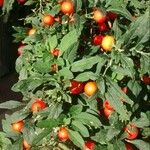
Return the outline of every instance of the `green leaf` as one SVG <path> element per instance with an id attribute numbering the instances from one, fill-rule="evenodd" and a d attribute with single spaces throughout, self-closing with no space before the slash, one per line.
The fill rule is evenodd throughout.
<path id="1" fill-rule="evenodd" d="M 47 41 L 49 45 L 51 50 L 55 48 L 57 45 L 58 44 L 57 37 L 55 34 L 54 36 L 50 36 L 47 40 L 46 43 Z"/>
<path id="2" fill-rule="evenodd" d="M 82 105 L 73 105 L 70 109 L 69 111 L 72 116 L 73 114 L 73 116 L 78 114 L 81 113 L 83 108 Z"/>
<path id="3" fill-rule="evenodd" d="M 140 70 L 141 74 L 146 74 L 146 73 L 150 74 L 150 68 L 149 70 L 150 66 L 150 55 L 146 54 L 148 55 L 141 55 L 140 62 Z"/>
<path id="4" fill-rule="evenodd" d="M 150 126 L 150 121 L 147 115 L 146 114 L 141 112 L 141 114 L 140 118 L 136 119 L 135 119 L 132 121 L 137 127 L 142 128 Z"/>
<path id="5" fill-rule="evenodd" d="M 68 48 L 69 49 L 65 51 L 63 55 L 63 58 L 67 61 L 71 63 L 73 63 L 76 58 L 78 48 L 79 44 L 79 42 L 77 42 L 73 44 Z"/>
<path id="6" fill-rule="evenodd" d="M 100 93 L 104 94 L 106 89 L 104 88 L 106 88 L 105 85 L 105 81 L 103 77 L 101 76 L 100 75 L 97 81 L 97 84 L 98 88 L 100 91 Z"/>
<path id="7" fill-rule="evenodd" d="M 47 128 L 52 129 L 53 127 L 57 127 L 59 123 L 56 119 L 51 119 L 53 118 L 49 119 L 43 120 L 37 123 L 37 126 L 40 128 Z"/>
<path id="8" fill-rule="evenodd" d="M 101 125 L 101 123 L 99 119 L 95 116 L 91 114 L 85 112 L 81 112 L 81 113 L 75 116 L 73 116 L 74 119 L 79 121 L 86 125 L 94 126 L 95 127 L 99 128 Z"/>
<path id="9" fill-rule="evenodd" d="M 50 62 L 46 61 L 44 62 L 40 60 L 36 62 L 33 64 L 33 66 L 37 71 L 41 73 L 45 73 L 50 72 Z"/>
<path id="10" fill-rule="evenodd" d="M 89 132 L 87 128 L 80 122 L 76 120 L 74 120 L 73 122 L 72 120 L 71 126 L 73 129 L 79 132 L 80 132 L 83 137 L 89 137 Z"/>
<path id="11" fill-rule="evenodd" d="M 96 80 L 97 79 L 97 75 L 90 71 L 81 73 L 78 75 L 77 76 L 75 79 L 77 81 L 83 81 L 81 82 L 87 81 L 91 79 L 92 80 Z"/>
<path id="12" fill-rule="evenodd" d="M 75 29 L 71 31 L 63 37 L 59 46 L 60 50 L 61 50 L 61 54 L 69 49 L 69 47 L 77 42 L 78 38 L 78 36 L 76 30 Z"/>
<path id="13" fill-rule="evenodd" d="M 11 10 L 12 10 L 14 2 L 16 1 L 14 0 L 4 0 L 4 4 L 2 8 L 4 14 L 5 13 L 8 15 Z"/>
<path id="14" fill-rule="evenodd" d="M 31 144 L 32 145 L 34 146 L 35 145 L 38 143 L 45 137 L 49 134 L 51 134 L 49 133 L 53 130 L 51 128 L 49 129 L 45 129 L 39 134 L 34 138 Z"/>
<path id="15" fill-rule="evenodd" d="M 24 140 L 21 138 L 17 140 L 16 141 L 12 146 L 11 149 L 14 150 L 23 150 L 22 141 Z"/>
<path id="16" fill-rule="evenodd" d="M 74 77 L 72 72 L 70 71 L 69 67 L 65 67 L 63 68 L 58 72 L 59 76 L 63 77 L 65 79 L 72 79 Z"/>
<path id="17" fill-rule="evenodd" d="M 122 32 L 120 28 L 119 29 L 119 24 L 117 20 L 115 20 L 113 24 L 113 28 L 112 28 L 114 32 L 114 38 L 115 36 L 116 40 L 120 40 L 119 39 L 122 34 Z"/>
<path id="18" fill-rule="evenodd" d="M 108 100 L 110 104 L 115 110 L 117 112 L 120 114 L 120 118 L 123 120 L 129 120 L 130 117 L 127 110 L 124 106 L 122 102 L 121 103 L 121 99 L 117 99 L 119 98 L 117 97 L 114 89 L 113 88 L 109 88 L 106 94 L 105 95 L 106 99 Z"/>
<path id="19" fill-rule="evenodd" d="M 101 58 L 98 63 L 96 69 L 96 73 L 98 76 L 101 72 L 102 68 L 106 63 L 108 59 L 108 57 L 104 56 L 103 58 L 101 55 Z"/>
<path id="20" fill-rule="evenodd" d="M 5 133 L 1 132 L 0 133 L 0 149 L 3 150 L 8 150 L 8 146 L 11 145 L 11 141 L 7 138 Z"/>
<path id="21" fill-rule="evenodd" d="M 142 140 L 138 139 L 136 140 L 127 140 L 128 142 L 133 144 L 140 150 L 148 150 L 150 148 L 150 144 Z"/>
<path id="22" fill-rule="evenodd" d="M 113 128 L 110 127 L 107 133 L 106 137 L 107 141 L 110 141 L 120 133 L 120 130 Z"/>
<path id="23" fill-rule="evenodd" d="M 109 92 L 110 91 L 112 90 L 111 94 L 112 92 L 114 96 L 117 97 L 118 100 L 121 101 L 119 100 L 124 99 L 122 100 L 128 103 L 132 106 L 133 105 L 133 101 L 121 90 L 121 86 L 120 88 L 117 83 L 108 77 L 106 79 L 108 85 L 110 85 L 109 90 L 110 88 Z"/>
<path id="24" fill-rule="evenodd" d="M 30 79 L 27 79 L 19 81 L 14 85 L 13 84 L 12 90 L 16 92 L 21 92 L 19 91 L 25 92 L 31 90 L 33 90 L 42 84 L 44 82 L 40 79 L 34 79 L 28 78 Z"/>
<path id="25" fill-rule="evenodd" d="M 142 41 L 139 39 L 141 39 L 146 35 L 148 39 L 148 34 L 147 36 L 148 30 L 147 30 L 149 27 L 149 20 L 148 22 L 149 18 L 148 20 L 149 16 L 149 10 L 147 10 L 145 14 L 140 16 L 141 17 L 139 17 L 133 22 L 132 23 L 126 33 L 123 35 L 124 39 L 124 43 L 126 46 L 131 44 L 133 39 L 138 36 L 138 38 L 139 36 L 138 41 Z M 137 44 L 138 46 L 138 42 L 136 42 Z M 146 42 L 146 40 L 143 41 Z"/>
<path id="26" fill-rule="evenodd" d="M 126 71 L 127 73 L 128 71 L 128 75 L 133 78 L 134 78 L 135 74 L 134 64 L 132 59 L 128 57 L 124 54 L 121 54 L 120 56 L 120 60 L 122 64 L 122 66 Z"/>
<path id="27" fill-rule="evenodd" d="M 98 63 L 100 61 L 101 61 L 102 58 L 99 56 L 95 56 L 88 58 L 84 58 L 80 60 L 73 63 L 71 69 L 73 72 L 80 72 L 84 71 L 88 69 L 91 69 L 93 66 L 94 65 Z"/>
<path id="28" fill-rule="evenodd" d="M 95 141 L 96 141 L 96 142 L 101 144 L 104 145 L 107 143 L 106 137 L 107 131 L 106 129 L 100 129 L 100 131 L 95 134 L 95 135 L 90 138 Z"/>
<path id="29" fill-rule="evenodd" d="M 70 139 L 73 143 L 73 144 L 82 149 L 84 149 L 84 141 L 80 134 L 76 131 L 74 131 L 69 129 L 69 135 Z"/>
<path id="30" fill-rule="evenodd" d="M 129 88 L 135 96 L 138 96 L 139 94 L 142 89 L 142 88 L 138 82 L 136 81 L 132 81 L 131 79 L 128 83 L 128 86 Z"/>
<path id="31" fill-rule="evenodd" d="M 125 146 L 123 141 L 117 140 L 115 140 L 113 144 L 114 148 L 114 150 L 126 150 Z"/>
<path id="32" fill-rule="evenodd" d="M 21 102 L 10 100 L 11 101 L 7 101 L 3 103 L 0 103 L 0 108 L 7 109 L 13 109 L 19 107 L 23 105 Z"/>

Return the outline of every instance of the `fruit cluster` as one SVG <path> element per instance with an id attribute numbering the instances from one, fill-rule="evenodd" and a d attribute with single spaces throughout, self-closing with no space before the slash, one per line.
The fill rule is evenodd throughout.
<path id="1" fill-rule="evenodd" d="M 13 27 L 18 32 L 14 34 L 16 41 L 21 43 L 18 49 L 18 58 L 16 62 L 16 70 L 19 74 L 19 81 L 11 88 L 17 92 L 22 92 L 23 96 L 23 103 L 16 102 L 12 101 L 4 104 L 0 104 L 0 108 L 17 108 L 20 110 L 7 117 L 3 122 L 3 129 L 10 141 L 11 145 L 15 150 L 19 147 L 25 150 L 36 149 L 36 150 L 51 149 L 69 149 L 73 150 L 78 149 L 87 150 L 102 149 L 111 150 L 121 149 L 132 150 L 136 147 L 142 150 L 140 143 L 141 141 L 147 145 L 145 140 L 148 136 L 146 132 L 149 125 L 147 106 L 149 106 L 148 96 L 147 92 L 149 88 L 150 80 L 148 65 L 149 59 L 147 52 L 148 46 L 148 38 L 147 31 L 140 30 L 143 25 L 147 26 L 148 22 L 148 15 L 145 9 L 141 11 L 146 13 L 143 15 L 146 21 L 141 22 L 141 17 L 133 19 L 133 15 L 140 11 L 132 9 L 132 14 L 129 10 L 134 7 L 132 3 L 104 1 L 60 0 L 56 1 L 44 0 L 37 1 L 17 0 L 18 4 L 26 4 L 30 13 L 24 20 L 24 27 Z"/>

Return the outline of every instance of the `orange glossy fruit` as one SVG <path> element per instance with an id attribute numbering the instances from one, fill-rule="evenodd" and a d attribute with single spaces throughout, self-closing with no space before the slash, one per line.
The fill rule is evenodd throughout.
<path id="1" fill-rule="evenodd" d="M 12 124 L 12 129 L 17 132 L 22 132 L 24 124 L 23 120 L 22 120 L 20 121 L 19 121 L 15 123 Z"/>
<path id="2" fill-rule="evenodd" d="M 39 111 L 44 109 L 45 107 L 46 109 L 46 102 L 45 104 L 44 100 L 40 99 L 38 99 L 32 104 L 31 109 L 31 110 L 33 113 L 37 113 Z"/>
<path id="3" fill-rule="evenodd" d="M 65 14 L 72 14 L 74 11 L 74 7 L 73 2 L 68 0 L 69 1 L 65 0 L 67 1 L 63 1 L 61 4 L 61 11 Z"/>
<path id="4" fill-rule="evenodd" d="M 94 20 L 98 23 L 101 24 L 105 23 L 106 19 L 106 16 L 102 13 L 103 12 L 99 10 L 95 10 L 93 16 Z"/>
<path id="5" fill-rule="evenodd" d="M 31 147 L 27 142 L 26 140 L 23 140 L 23 146 L 24 150 L 30 150 L 31 148 Z"/>
<path id="6" fill-rule="evenodd" d="M 97 86 L 96 82 L 92 81 L 88 82 L 87 82 L 84 87 L 84 91 L 87 96 L 90 96 L 94 95 L 97 90 Z"/>
<path id="7" fill-rule="evenodd" d="M 106 35 L 103 39 L 101 44 L 101 48 L 102 47 L 104 51 L 108 52 L 112 51 L 113 45 L 114 47 L 115 40 L 113 36 Z"/>
<path id="8" fill-rule="evenodd" d="M 63 142 L 67 141 L 69 138 L 68 128 L 64 127 L 61 127 L 58 132 L 58 139 Z"/>
<path id="9" fill-rule="evenodd" d="M 43 16 L 42 20 L 44 25 L 46 26 L 50 26 L 54 24 L 55 20 L 53 16 L 49 14 L 44 16 Z"/>
<path id="10" fill-rule="evenodd" d="M 28 31 L 28 35 L 31 36 L 35 34 L 36 31 L 37 30 L 33 28 Z"/>

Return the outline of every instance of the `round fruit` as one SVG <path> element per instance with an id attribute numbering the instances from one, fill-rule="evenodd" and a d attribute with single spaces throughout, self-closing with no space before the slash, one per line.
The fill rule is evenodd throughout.
<path id="1" fill-rule="evenodd" d="M 71 87 L 70 85 L 69 89 L 71 93 L 72 94 L 77 95 L 75 94 L 79 94 L 83 91 L 84 87 L 84 83 L 73 80 L 71 82 Z"/>
<path id="2" fill-rule="evenodd" d="M 22 44 L 18 47 L 18 55 L 21 56 L 23 52 L 22 50 L 25 46 L 26 45 Z"/>
<path id="3" fill-rule="evenodd" d="M 109 109 L 110 110 L 115 110 L 113 108 L 110 104 L 108 100 L 105 100 L 103 104 L 103 108 Z"/>
<path id="4" fill-rule="evenodd" d="M 53 25 L 55 21 L 53 16 L 49 14 L 44 16 L 43 15 L 42 21 L 45 26 L 49 26 Z"/>
<path id="5" fill-rule="evenodd" d="M 36 29 L 33 28 L 29 30 L 28 35 L 31 36 L 35 34 L 36 30 Z"/>
<path id="6" fill-rule="evenodd" d="M 2 7 L 4 3 L 4 0 L 0 0 L 0 7 Z"/>
<path id="7" fill-rule="evenodd" d="M 88 81 L 84 87 L 84 91 L 87 96 L 90 96 L 94 95 L 97 90 L 97 86 L 96 82 L 90 81 L 89 83 Z"/>
<path id="8" fill-rule="evenodd" d="M 61 11 L 65 14 L 72 14 L 74 11 L 74 6 L 72 2 L 70 1 L 63 1 L 61 4 Z"/>
<path id="9" fill-rule="evenodd" d="M 122 87 L 121 89 L 126 95 L 128 91 L 128 87 Z"/>
<path id="10" fill-rule="evenodd" d="M 132 144 L 125 143 L 126 150 L 134 150 L 132 146 L 130 145 Z"/>
<path id="11" fill-rule="evenodd" d="M 142 78 L 143 82 L 148 85 L 149 83 L 150 85 L 150 76 L 146 75 L 145 74 Z"/>
<path id="12" fill-rule="evenodd" d="M 39 111 L 44 109 L 45 107 L 46 109 L 46 103 L 43 101 L 45 100 L 39 99 L 37 100 L 32 104 L 31 109 L 33 113 L 37 113 Z"/>
<path id="13" fill-rule="evenodd" d="M 107 32 L 108 30 L 108 28 L 105 23 L 103 23 L 99 25 L 99 30 L 102 32 Z"/>
<path id="14" fill-rule="evenodd" d="M 98 23 L 102 24 L 103 23 L 106 21 L 106 16 L 104 16 L 104 14 L 99 10 L 95 10 L 94 12 L 94 16 L 93 16 L 95 21 Z"/>
<path id="15" fill-rule="evenodd" d="M 115 111 L 112 109 L 104 108 L 104 114 L 107 119 L 109 118 L 109 116 Z"/>
<path id="16" fill-rule="evenodd" d="M 23 120 L 20 121 L 12 124 L 12 129 L 17 132 L 22 132 L 24 124 Z"/>
<path id="17" fill-rule="evenodd" d="M 61 127 L 58 132 L 58 139 L 63 142 L 67 141 L 69 139 L 69 135 L 68 130 L 66 127 Z"/>
<path id="18" fill-rule="evenodd" d="M 56 64 L 52 64 L 51 67 L 51 71 L 54 73 L 58 71 L 58 65 Z"/>
<path id="19" fill-rule="evenodd" d="M 139 133 L 139 129 L 134 125 L 132 124 L 128 124 L 125 128 L 124 130 L 127 135 L 127 139 L 131 140 L 136 139 Z"/>
<path id="20" fill-rule="evenodd" d="M 111 51 L 115 41 L 113 36 L 112 36 L 107 35 L 103 38 L 102 43 L 101 45 L 104 51 L 109 52 Z"/>
<path id="21" fill-rule="evenodd" d="M 51 53 L 54 57 L 58 57 L 60 54 L 60 50 L 56 48 L 52 50 Z"/>
<path id="22" fill-rule="evenodd" d="M 117 14 L 113 12 L 109 11 L 109 13 L 108 11 L 106 15 L 107 17 L 108 18 L 113 21 L 118 17 L 118 14 Z"/>
<path id="23" fill-rule="evenodd" d="M 102 40 L 104 36 L 102 35 L 97 35 L 93 37 L 93 44 L 96 45 L 101 45 Z"/>
<path id="24" fill-rule="evenodd" d="M 94 148 L 96 145 L 96 143 L 94 141 L 90 140 L 88 141 L 86 141 L 85 144 L 85 150 L 94 150 Z"/>
<path id="25" fill-rule="evenodd" d="M 24 4 L 26 1 L 27 0 L 17 0 L 18 4 Z"/>
<path id="26" fill-rule="evenodd" d="M 23 140 L 23 148 L 26 150 L 30 150 L 31 148 L 31 147 L 27 142 L 26 140 Z"/>

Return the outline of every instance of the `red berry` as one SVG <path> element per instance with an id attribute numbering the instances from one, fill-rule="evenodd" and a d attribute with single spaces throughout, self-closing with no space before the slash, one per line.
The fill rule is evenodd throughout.
<path id="1" fill-rule="evenodd" d="M 108 18 L 111 20 L 115 20 L 118 16 L 119 15 L 111 11 L 109 11 L 109 13 L 108 11 L 106 15 L 107 17 Z"/>
<path id="2" fill-rule="evenodd" d="M 149 83 L 150 85 L 150 76 L 146 75 L 145 74 L 142 78 L 143 82 L 148 85 Z"/>
<path id="3" fill-rule="evenodd" d="M 104 23 L 99 25 L 99 30 L 102 32 L 107 32 L 108 30 L 108 28 L 106 24 Z"/>
<path id="4" fill-rule="evenodd" d="M 95 10 L 94 13 L 93 17 L 96 22 L 100 24 L 102 24 L 106 21 L 106 17 L 101 10 Z"/>
<path id="5" fill-rule="evenodd" d="M 0 7 L 2 7 L 4 3 L 4 0 L 0 0 Z"/>
<path id="6" fill-rule="evenodd" d="M 27 0 L 17 0 L 18 4 L 24 4 L 26 1 Z"/>
<path id="7" fill-rule="evenodd" d="M 85 150 L 94 150 L 94 148 L 96 145 L 96 143 L 94 141 L 90 140 L 88 141 L 86 141 L 85 144 Z"/>
<path id="8" fill-rule="evenodd" d="M 102 35 L 97 35 L 93 37 L 93 44 L 96 45 L 100 45 L 104 36 Z"/>
<path id="9" fill-rule="evenodd" d="M 131 140 L 136 139 L 139 133 L 139 129 L 134 125 L 132 124 L 128 124 L 125 128 L 124 130 L 127 135 L 127 139 Z"/>
<path id="10" fill-rule="evenodd" d="M 18 47 L 18 56 L 21 56 L 23 52 L 22 50 L 25 46 L 26 45 L 22 44 Z"/>
<path id="11" fill-rule="evenodd" d="M 104 114 L 107 119 L 108 119 L 110 115 L 114 112 L 114 110 L 106 108 L 104 108 Z"/>
<path id="12" fill-rule="evenodd" d="M 54 74 L 55 73 L 58 71 L 58 65 L 56 64 L 52 64 L 51 66 L 51 70 Z"/>
<path id="13" fill-rule="evenodd" d="M 78 81 L 72 80 L 71 83 L 71 87 L 70 85 L 69 89 L 71 93 L 72 94 L 76 95 L 77 94 L 81 94 L 79 93 L 83 92 L 84 87 L 84 83 Z"/>
<path id="14" fill-rule="evenodd" d="M 60 50 L 56 48 L 57 49 L 53 49 L 51 52 L 51 53 L 54 57 L 58 57 L 60 54 Z"/>
<path id="15" fill-rule="evenodd" d="M 110 110 L 115 110 L 113 108 L 110 104 L 108 100 L 105 100 L 103 104 L 103 108 L 109 109 Z"/>
<path id="16" fill-rule="evenodd" d="M 134 150 L 132 146 L 130 145 L 132 144 L 125 143 L 126 150 Z"/>
<path id="17" fill-rule="evenodd" d="M 44 100 L 40 99 L 38 99 L 32 104 L 31 109 L 33 113 L 37 113 L 39 111 L 44 109 L 45 107 L 46 109 L 46 102 L 45 104 Z"/>
<path id="18" fill-rule="evenodd" d="M 126 95 L 128 91 L 128 87 L 122 87 L 121 89 Z"/>

